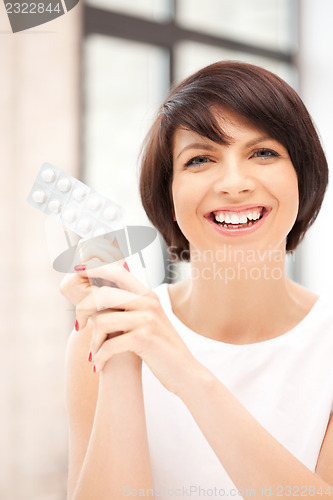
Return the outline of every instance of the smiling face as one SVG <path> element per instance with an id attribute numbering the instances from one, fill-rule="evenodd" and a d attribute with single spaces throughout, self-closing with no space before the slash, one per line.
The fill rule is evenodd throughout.
<path id="1" fill-rule="evenodd" d="M 175 216 L 182 232 L 189 242 L 191 249 L 195 248 L 201 251 L 209 249 L 215 251 L 223 245 L 234 245 L 238 248 L 265 249 L 285 249 L 287 235 L 295 222 L 298 210 L 298 185 L 296 173 L 286 148 L 266 133 L 258 129 L 238 115 L 231 112 L 224 113 L 218 120 L 224 132 L 228 137 L 229 144 L 218 144 L 190 130 L 180 128 L 175 131 L 173 147 L 173 171 L 172 192 Z"/>

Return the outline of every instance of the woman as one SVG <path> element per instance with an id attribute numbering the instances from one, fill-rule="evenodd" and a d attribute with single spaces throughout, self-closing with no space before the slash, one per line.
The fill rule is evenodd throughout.
<path id="1" fill-rule="evenodd" d="M 247 496 L 316 496 L 327 497 L 333 494 L 333 425 L 331 417 L 333 398 L 333 314 L 330 300 L 305 289 L 285 276 L 285 254 L 295 249 L 318 214 L 327 184 L 327 163 L 309 114 L 295 91 L 275 75 L 259 67 L 235 62 L 219 62 L 200 70 L 173 89 L 162 106 L 144 145 L 140 185 L 142 202 L 150 220 L 163 235 L 171 256 L 191 261 L 191 277 L 172 285 L 163 284 L 149 292 L 126 268 L 115 242 L 106 249 L 106 241 L 93 248 L 85 241 L 80 248 L 85 266 L 63 281 L 62 292 L 76 305 L 77 323 L 68 345 L 67 396 L 70 428 L 69 499 L 118 499 L 128 496 L 158 497 Z M 94 268 L 94 259 L 118 262 Z M 97 278 L 107 286 L 97 287 L 88 282 Z"/>

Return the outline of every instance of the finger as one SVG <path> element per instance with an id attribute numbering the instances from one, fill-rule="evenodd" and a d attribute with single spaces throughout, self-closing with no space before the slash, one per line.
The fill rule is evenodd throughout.
<path id="1" fill-rule="evenodd" d="M 97 237 L 88 239 L 81 239 L 78 244 L 76 253 L 74 257 L 73 267 L 81 264 L 86 263 L 91 260 L 96 258 L 105 263 L 114 262 L 123 259 L 124 257 L 119 247 L 118 243 L 115 238 L 112 243 L 108 237 L 99 236 L 101 237 Z"/>
<path id="2" fill-rule="evenodd" d="M 80 271 L 88 267 L 98 267 L 103 265 L 106 263 L 116 262 L 114 258 L 111 254 L 106 252 L 102 250 L 98 250 L 94 249 L 94 250 L 82 252 L 77 250 L 73 260 L 72 265 L 75 271 Z"/>
<path id="3" fill-rule="evenodd" d="M 91 242 L 95 242 L 105 248 L 111 250 L 113 254 L 114 252 L 115 257 L 119 256 L 122 258 L 124 257 L 116 237 L 112 236 L 112 234 L 102 234 L 104 235 L 97 236 L 93 238 L 91 238 L 81 239 L 81 245 L 85 246 L 86 244 L 90 244 Z"/>
<path id="4" fill-rule="evenodd" d="M 86 276 L 90 279 L 93 278 L 100 278 L 104 280 L 109 282 L 114 283 L 120 288 L 141 295 L 148 293 L 150 289 L 146 286 L 132 274 L 127 271 L 122 262 L 116 262 L 98 266 L 93 266 L 89 265 L 86 270 L 84 270 L 80 273 L 82 276 Z"/>
<path id="5" fill-rule="evenodd" d="M 79 243 L 79 250 L 82 256 L 87 256 L 88 260 L 93 257 L 99 257 L 103 254 L 112 256 L 112 260 L 109 262 L 120 260 L 124 258 L 116 238 L 112 241 L 107 237 L 101 236 L 87 240 L 81 240 L 81 243 Z M 107 263 L 109 260 L 100 259 Z"/>
<path id="6" fill-rule="evenodd" d="M 60 284 L 60 290 L 63 295 L 71 302 L 76 306 L 89 292 L 90 286 L 88 279 L 77 274 L 66 274 L 62 280 Z"/>
<path id="7" fill-rule="evenodd" d="M 97 258 L 92 258 L 83 265 L 78 265 L 75 270 L 80 277 L 90 283 L 90 285 L 100 287 L 104 286 L 117 287 L 116 283 L 112 281 L 98 277 L 94 277 L 89 275 L 91 269 L 98 268 L 106 264 Z M 87 271 L 84 273 L 81 271 Z"/>
<path id="8" fill-rule="evenodd" d="M 65 274 L 60 283 L 59 287 L 62 294 L 67 297 L 70 293 L 71 290 L 81 284 L 84 278 L 79 275 L 75 274 Z"/>
<path id="9" fill-rule="evenodd" d="M 89 318 L 96 314 L 98 311 L 102 311 L 108 309 L 124 309 L 124 305 L 135 300 L 139 296 L 121 289 L 116 289 L 109 287 L 95 287 L 91 287 L 92 292 L 83 299 L 78 305 L 76 311 L 76 316 L 80 329 L 84 328 Z"/>
<path id="10" fill-rule="evenodd" d="M 94 315 L 90 319 L 93 326 L 92 341 L 91 339 L 90 350 L 93 358 L 104 342 L 109 338 L 113 338 L 121 334 L 126 334 L 135 328 L 139 320 L 137 311 L 124 312 L 112 311 L 107 310 Z"/>
<path id="11" fill-rule="evenodd" d="M 109 263 L 117 261 L 124 257 L 119 258 L 114 256 L 112 252 L 104 248 L 100 247 L 94 245 L 93 247 L 90 245 L 80 250 L 79 255 L 81 263 L 85 263 L 90 260 L 95 258 L 99 259 L 102 263 Z"/>
<path id="12" fill-rule="evenodd" d="M 104 265 L 104 262 L 100 259 L 97 257 L 93 257 L 90 259 L 85 261 L 84 264 L 80 264 L 77 266 L 76 266 L 75 270 L 81 274 L 81 276 L 88 278 L 88 277 L 86 274 L 85 276 L 80 273 L 81 270 L 86 270 L 96 268 Z"/>
<path id="13" fill-rule="evenodd" d="M 83 270 L 87 270 L 102 266 L 104 263 L 97 258 L 93 258 L 84 264 L 80 264 L 74 267 L 77 274 L 81 279 L 81 281 L 89 283 L 91 286 L 95 286 L 99 287 L 106 286 L 117 287 L 117 285 L 113 282 L 105 280 L 101 278 L 89 278 L 87 274 L 83 275 L 82 272 Z"/>
<path id="14" fill-rule="evenodd" d="M 126 352 L 132 352 L 140 356 L 140 343 L 137 332 L 133 331 L 116 337 L 109 340 L 106 340 L 96 354 L 94 360 L 94 371 L 98 373 L 102 370 L 106 362 L 114 356 L 114 355 Z"/>
<path id="15" fill-rule="evenodd" d="M 84 328 L 89 318 L 99 311 L 109 309 L 130 311 L 133 310 L 142 310 L 150 308 L 152 311 L 154 307 L 159 306 L 159 301 L 157 295 L 153 292 L 149 290 L 145 295 L 140 295 L 118 288 L 113 288 L 105 286 L 100 288 L 96 287 L 92 287 L 92 293 L 86 296 L 78 305 L 76 311 L 76 315 L 79 326 L 80 329 Z"/>

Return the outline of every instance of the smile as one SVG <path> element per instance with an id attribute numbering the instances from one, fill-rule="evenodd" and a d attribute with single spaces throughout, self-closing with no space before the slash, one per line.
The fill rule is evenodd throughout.
<path id="1" fill-rule="evenodd" d="M 234 236 L 246 233 L 252 232 L 261 226 L 271 210 L 270 208 L 263 206 L 250 206 L 248 207 L 239 207 L 216 210 L 205 216 L 212 225 L 220 232 L 230 235 L 234 235 Z"/>

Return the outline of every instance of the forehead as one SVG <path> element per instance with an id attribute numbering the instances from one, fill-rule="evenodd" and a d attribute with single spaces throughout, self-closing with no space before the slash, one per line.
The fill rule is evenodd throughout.
<path id="1" fill-rule="evenodd" d="M 221 135 L 225 139 L 224 143 L 228 145 L 239 142 L 247 142 L 253 138 L 261 136 L 271 136 L 267 132 L 251 123 L 244 117 L 234 112 L 217 111 L 213 114 L 221 131 Z M 184 127 L 180 127 L 175 130 L 173 144 L 174 155 L 189 144 L 203 144 L 208 143 L 215 144 L 212 140 L 207 137 L 201 135 L 193 130 Z"/>

